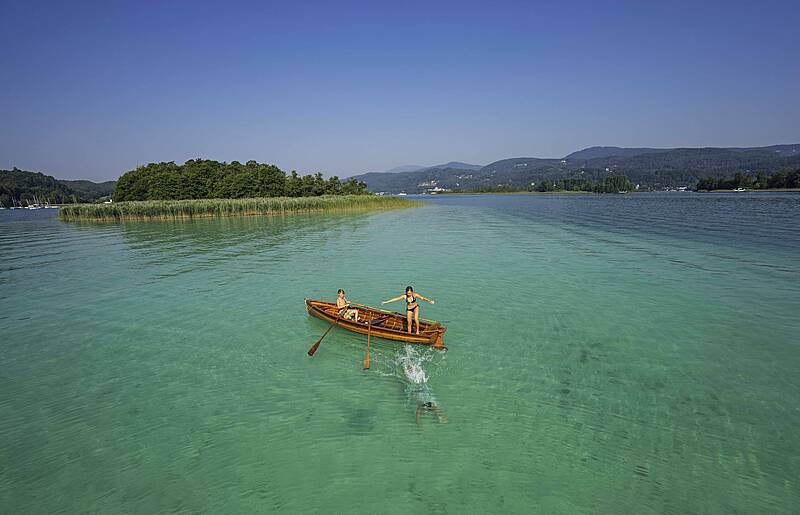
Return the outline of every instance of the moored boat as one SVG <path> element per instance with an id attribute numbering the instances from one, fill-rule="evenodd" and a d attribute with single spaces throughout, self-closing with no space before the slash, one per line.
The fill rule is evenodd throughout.
<path id="1" fill-rule="evenodd" d="M 420 319 L 419 334 L 408 333 L 404 315 L 367 306 L 352 304 L 353 308 L 358 310 L 358 322 L 340 317 L 335 302 L 306 299 L 305 303 L 309 314 L 348 330 L 366 335 L 369 331 L 373 337 L 415 344 L 429 345 L 439 349 L 447 349 L 442 340 L 447 328 L 437 322 L 425 319 Z"/>

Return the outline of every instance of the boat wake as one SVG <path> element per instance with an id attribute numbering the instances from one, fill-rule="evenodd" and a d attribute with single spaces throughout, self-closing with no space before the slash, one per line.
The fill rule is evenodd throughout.
<path id="1" fill-rule="evenodd" d="M 402 372 L 407 382 L 406 391 L 409 405 L 415 407 L 415 416 L 417 425 L 421 427 L 425 417 L 429 416 L 439 423 L 447 423 L 447 416 L 439 405 L 428 383 L 429 376 L 425 370 L 424 365 L 432 360 L 436 352 L 426 348 L 422 350 L 419 346 L 405 345 L 396 357 L 396 365 Z"/>

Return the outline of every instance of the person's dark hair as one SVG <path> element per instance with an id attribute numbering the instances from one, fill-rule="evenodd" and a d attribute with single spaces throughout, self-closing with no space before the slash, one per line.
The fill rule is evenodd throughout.
<path id="1" fill-rule="evenodd" d="M 406 293 L 410 292 L 409 291 L 413 293 L 413 287 L 411 286 L 407 286 L 405 290 Z"/>
<path id="2" fill-rule="evenodd" d="M 337 294 L 340 293 L 344 294 L 345 293 L 343 289 L 338 289 Z"/>

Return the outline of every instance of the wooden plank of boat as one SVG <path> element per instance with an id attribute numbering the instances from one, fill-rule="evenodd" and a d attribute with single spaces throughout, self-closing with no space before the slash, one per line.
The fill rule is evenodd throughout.
<path id="1" fill-rule="evenodd" d="M 406 317 L 401 314 L 361 305 L 352 305 L 359 312 L 359 321 L 350 320 L 343 317 L 336 321 L 339 313 L 335 303 L 318 300 L 306 299 L 305 303 L 309 314 L 351 331 L 366 335 L 370 330 L 368 323 L 372 323 L 371 332 L 373 337 L 415 344 L 430 345 L 439 349 L 447 349 L 443 342 L 443 336 L 447 328 L 434 321 L 420 318 L 420 334 L 407 333 Z"/>

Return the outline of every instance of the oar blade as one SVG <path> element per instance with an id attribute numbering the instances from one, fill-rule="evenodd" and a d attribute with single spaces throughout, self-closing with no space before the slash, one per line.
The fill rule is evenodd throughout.
<path id="1" fill-rule="evenodd" d="M 325 332 L 319 340 L 309 349 L 308 354 L 311 357 L 313 357 L 319 346 L 321 342 L 325 337 L 338 322 L 341 318 L 343 313 L 342 313 L 332 322 L 329 328 Z"/>
<path id="2" fill-rule="evenodd" d="M 320 338 L 308 351 L 308 356 L 309 356 L 313 357 L 319 346 L 322 340 Z"/>

